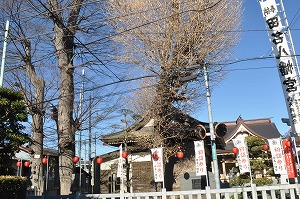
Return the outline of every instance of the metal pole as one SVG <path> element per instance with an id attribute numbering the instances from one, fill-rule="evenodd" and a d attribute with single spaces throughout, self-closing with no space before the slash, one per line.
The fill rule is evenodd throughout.
<path id="1" fill-rule="evenodd" d="M 46 192 L 47 194 L 48 187 L 48 183 L 49 169 L 49 157 L 47 154 L 46 159 L 47 157 L 47 161 L 46 168 L 47 166 L 46 171 L 46 182 L 45 189 L 46 187 Z"/>
<path id="2" fill-rule="evenodd" d="M 89 166 L 88 168 L 90 176 L 91 176 L 92 172 L 91 174 L 92 170 L 91 167 L 92 167 L 91 163 L 92 155 L 92 133 L 91 129 L 92 123 L 91 118 L 92 112 L 91 108 L 92 110 L 92 99 L 90 94 L 89 110 L 89 139 L 88 158 Z M 91 180 L 90 178 L 89 183 L 91 186 L 91 182 L 92 178 Z M 90 190 L 90 186 L 89 185 L 89 187 Z M 96 157 L 96 154 L 95 155 Z"/>
<path id="3" fill-rule="evenodd" d="M 84 90 L 84 69 L 82 69 L 82 86 L 80 94 L 80 98 L 79 111 L 80 127 L 79 138 L 79 148 L 78 152 L 79 160 L 79 192 L 81 192 L 81 179 L 82 181 L 81 172 L 81 167 L 82 163 L 81 158 L 81 153 L 82 137 L 82 132 L 81 128 L 82 124 L 81 125 L 82 121 L 82 106 L 84 95 L 83 96 Z"/>
<path id="4" fill-rule="evenodd" d="M 121 180 L 120 193 L 120 199 L 124 199 L 124 186 L 123 171 L 123 164 L 122 153 L 122 149 L 123 145 L 121 143 L 119 150 L 120 150 L 119 153 L 119 164 L 121 164 L 117 166 L 120 167 L 120 176 Z"/>
<path id="5" fill-rule="evenodd" d="M 216 145 L 214 131 L 212 113 L 211 106 L 211 102 L 210 97 L 211 97 L 209 85 L 209 81 L 207 68 L 205 64 L 203 66 L 204 71 L 204 75 L 206 90 L 207 104 L 209 120 L 210 135 L 211 143 L 212 158 L 213 160 L 214 174 L 216 186 L 216 189 L 220 189 L 220 183 L 218 166 L 216 149 Z"/>
<path id="6" fill-rule="evenodd" d="M 21 158 L 21 163 L 20 172 L 20 176 L 22 176 L 23 163 L 23 160 Z"/>
<path id="7" fill-rule="evenodd" d="M 0 80 L 0 87 L 4 86 L 3 85 L 4 71 L 4 70 L 6 55 L 7 40 L 8 38 L 9 22 L 7 19 L 5 30 L 5 34 L 4 43 L 3 50 L 2 61 L 1 65 Z"/>
<path id="8" fill-rule="evenodd" d="M 17 172 L 17 176 L 20 176 L 20 170 L 21 164 L 19 167 L 18 165 Z M 18 159 L 18 161 L 19 161 L 19 160 Z"/>

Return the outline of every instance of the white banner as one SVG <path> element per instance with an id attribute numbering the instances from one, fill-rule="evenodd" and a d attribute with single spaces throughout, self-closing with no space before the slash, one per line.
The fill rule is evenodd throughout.
<path id="1" fill-rule="evenodd" d="M 122 150 L 122 143 L 119 147 L 119 155 L 118 164 L 117 173 L 117 177 L 118 177 L 122 178 L 123 176 L 123 165 Z"/>
<path id="2" fill-rule="evenodd" d="M 164 180 L 164 173 L 163 156 L 163 148 L 154 148 L 152 149 L 151 150 L 152 160 L 154 175 L 154 181 L 157 182 L 163 182 Z"/>
<path id="3" fill-rule="evenodd" d="M 276 1 L 274 0 L 259 0 L 264 18 L 265 20 L 267 29 L 273 51 L 274 56 L 275 56 L 279 74 L 285 98 L 287 109 L 289 114 L 289 118 L 291 122 L 291 126 L 293 131 L 293 136 L 299 136 L 300 132 L 300 97 L 299 93 L 300 91 L 299 82 L 297 76 L 296 67 L 296 57 L 292 58 L 291 54 L 292 54 L 291 46 L 289 46 L 286 35 L 290 33 L 285 29 L 289 28 L 283 26 L 281 17 L 279 15 L 283 13 L 278 11 Z"/>
<path id="4" fill-rule="evenodd" d="M 274 172 L 276 174 L 287 174 L 287 172 L 285 162 L 285 158 L 283 153 L 282 144 L 281 138 L 277 138 L 275 139 L 268 139 L 268 141 L 272 157 Z"/>
<path id="5" fill-rule="evenodd" d="M 237 148 L 238 148 L 238 152 L 237 159 L 239 167 L 240 173 L 251 172 L 250 166 L 250 162 L 249 157 L 247 144 L 245 138 L 246 137 L 238 137 L 240 138 L 233 139 L 234 146 Z"/>
<path id="6" fill-rule="evenodd" d="M 207 175 L 206 157 L 205 154 L 204 141 L 202 140 L 200 141 L 194 141 L 195 157 L 196 172 L 196 176 Z"/>

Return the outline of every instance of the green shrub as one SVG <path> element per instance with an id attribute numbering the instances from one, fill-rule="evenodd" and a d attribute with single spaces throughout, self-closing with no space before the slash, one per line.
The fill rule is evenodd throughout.
<path id="1" fill-rule="evenodd" d="M 1 199 L 26 199 L 26 195 L 27 187 L 26 179 L 25 177 L 13 176 L 0 176 L 0 195 Z"/>
<path id="2" fill-rule="evenodd" d="M 273 181 L 273 180 L 266 178 L 256 178 L 258 179 L 253 179 L 253 183 L 257 185 L 258 186 L 271 185 Z"/>

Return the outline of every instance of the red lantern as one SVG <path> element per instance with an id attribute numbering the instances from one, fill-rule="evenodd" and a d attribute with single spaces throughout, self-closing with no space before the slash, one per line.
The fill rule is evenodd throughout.
<path id="1" fill-rule="evenodd" d="M 16 166 L 19 167 L 23 164 L 19 161 L 17 163 L 16 161 Z"/>
<path id="2" fill-rule="evenodd" d="M 96 163 L 98 164 L 102 164 L 103 162 L 103 158 L 99 157 L 96 159 Z"/>
<path id="3" fill-rule="evenodd" d="M 232 152 L 235 154 L 238 154 L 239 151 L 237 147 L 233 147 L 235 148 L 232 148 Z"/>
<path id="4" fill-rule="evenodd" d="M 128 156 L 128 154 L 125 150 L 122 154 L 123 159 L 124 158 L 127 158 Z"/>
<path id="5" fill-rule="evenodd" d="M 269 150 L 269 146 L 266 144 L 263 145 L 263 150 L 266 151 L 268 151 Z"/>
<path id="6" fill-rule="evenodd" d="M 157 161 L 159 158 L 158 154 L 159 153 L 156 152 L 152 153 L 152 156 L 153 160 Z"/>
<path id="7" fill-rule="evenodd" d="M 48 163 L 48 158 L 44 157 L 43 159 L 42 157 L 42 164 L 44 164 L 44 165 Z"/>
<path id="8" fill-rule="evenodd" d="M 30 166 L 30 162 L 29 161 L 25 161 L 24 164 L 25 167 L 29 167 Z"/>
<path id="9" fill-rule="evenodd" d="M 75 156 L 73 158 L 73 162 L 76 163 L 79 161 L 79 157 Z"/>
<path id="10" fill-rule="evenodd" d="M 291 147 L 291 141 L 289 140 L 285 140 L 284 146 L 285 145 L 287 147 Z"/>
<path id="11" fill-rule="evenodd" d="M 182 159 L 184 157 L 184 153 L 182 151 L 178 151 L 176 156 L 178 157 L 176 158 Z"/>

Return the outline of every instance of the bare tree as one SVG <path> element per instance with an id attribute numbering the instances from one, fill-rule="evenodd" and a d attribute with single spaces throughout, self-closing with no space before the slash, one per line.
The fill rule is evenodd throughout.
<path id="1" fill-rule="evenodd" d="M 10 30 L 10 39 L 14 48 L 9 50 L 9 59 L 15 64 L 12 78 L 10 82 L 19 89 L 23 93 L 28 112 L 32 118 L 31 126 L 32 136 L 32 140 L 29 147 L 34 158 L 31 159 L 31 186 L 36 187 L 37 194 L 42 194 L 44 191 L 43 166 L 41 162 L 43 155 L 43 143 L 44 133 L 43 129 L 44 125 L 44 116 L 45 112 L 44 108 L 45 86 L 45 81 L 39 75 L 35 68 L 33 58 L 36 54 L 35 51 L 38 44 L 37 40 L 34 40 L 35 44 L 32 53 L 32 44 L 29 38 L 37 32 L 30 30 L 31 23 L 22 24 L 21 8 L 25 8 L 23 1 L 8 1 L 7 0 L 5 10 L 2 11 L 10 15 L 14 23 Z"/>
<path id="2" fill-rule="evenodd" d="M 98 2 L 73 0 L 67 1 L 46 0 L 30 1 L 11 0 L 0 3 L 1 17 L 12 19 L 10 38 L 14 47 L 10 44 L 7 59 L 7 68 L 5 80 L 7 84 L 16 85 L 26 94 L 28 109 L 33 118 L 32 133 L 34 140 L 32 147 L 33 151 L 32 156 L 42 154 L 43 138 L 47 134 L 42 130 L 58 133 L 58 139 L 61 194 L 69 194 L 74 164 L 72 160 L 75 150 L 75 134 L 79 127 L 84 130 L 92 126 L 82 125 L 89 114 L 88 108 L 93 108 L 93 121 L 91 125 L 96 126 L 100 122 L 110 117 L 110 113 L 114 111 L 117 100 L 111 98 L 115 96 L 106 93 L 120 91 L 115 84 L 106 84 L 109 80 L 113 83 L 118 77 L 105 64 L 112 63 L 108 56 L 110 52 L 107 47 L 109 43 L 105 39 L 103 45 L 93 41 L 102 36 L 101 28 L 105 29 Z M 93 96 L 92 105 L 87 105 L 80 115 L 76 113 L 78 105 L 75 98 L 80 94 L 76 87 L 82 81 L 76 81 L 80 76 L 76 71 L 77 67 L 85 67 L 88 75 L 86 93 Z M 42 191 L 42 176 L 40 159 L 32 159 L 32 175 L 32 185 Z M 57 127 L 49 120 L 50 116 L 45 112 L 48 105 L 55 106 L 58 104 L 57 119 Z M 51 124 L 56 127 L 50 129 Z M 103 82 L 104 86 L 98 85 Z M 50 122 L 45 125 L 44 121 Z"/>
<path id="3" fill-rule="evenodd" d="M 152 142 L 140 142 L 150 147 L 155 147 L 164 146 L 165 157 L 169 159 L 168 166 L 172 167 L 175 164 L 170 159 L 178 149 L 178 145 L 184 145 L 183 140 L 187 140 L 188 134 L 184 132 L 185 126 L 184 118 L 178 118 L 175 121 L 175 114 L 176 110 L 191 102 L 204 93 L 200 86 L 203 85 L 203 66 L 206 65 L 209 70 L 211 80 L 220 81 L 219 75 L 222 73 L 223 63 L 231 55 L 232 49 L 237 43 L 239 35 L 238 30 L 241 20 L 241 7 L 242 1 L 233 0 L 194 0 L 190 1 L 180 0 L 143 0 L 139 1 L 121 0 L 111 0 L 107 2 L 107 9 L 111 24 L 116 30 L 114 41 L 120 45 L 122 50 L 117 58 L 135 66 L 140 66 L 149 72 L 158 76 L 153 85 L 155 89 L 150 110 L 152 117 L 156 119 L 155 132 Z M 173 182 L 165 188 L 171 189 Z"/>

